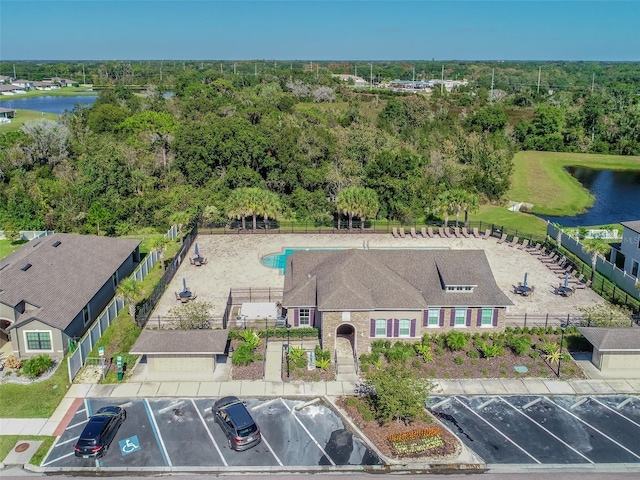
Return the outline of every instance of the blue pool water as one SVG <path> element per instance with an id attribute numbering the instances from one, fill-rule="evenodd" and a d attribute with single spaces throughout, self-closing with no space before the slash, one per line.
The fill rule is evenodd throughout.
<path id="1" fill-rule="evenodd" d="M 330 250 L 338 251 L 345 250 L 345 248 L 287 248 L 282 251 L 284 252 L 267 255 L 261 259 L 263 265 L 269 268 L 278 268 L 283 275 L 286 273 L 287 258 L 295 251 L 304 251 L 319 250 L 323 251 Z M 446 250 L 446 247 L 440 247 L 430 248 L 412 248 L 408 250 Z M 385 250 L 385 248 L 379 248 L 375 250 Z M 393 248 L 388 248 L 387 250 L 398 250 Z"/>

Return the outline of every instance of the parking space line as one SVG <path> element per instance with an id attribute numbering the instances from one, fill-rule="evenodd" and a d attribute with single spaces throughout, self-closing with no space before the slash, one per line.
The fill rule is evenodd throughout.
<path id="1" fill-rule="evenodd" d="M 601 431 L 568 410 L 546 397 L 544 398 L 579 421 L 584 424 L 615 444 L 635 457 L 640 459 L 640 456 L 636 454 Z"/>
<path id="2" fill-rule="evenodd" d="M 172 466 L 166 447 L 159 431 L 157 423 L 147 399 L 146 398 L 142 401 L 151 424 L 152 430 L 156 439 L 157 443 L 159 444 L 161 453 L 166 466 Z"/>
<path id="3" fill-rule="evenodd" d="M 282 468 L 283 464 L 279 458 L 275 453 L 271 447 L 269 443 L 266 439 L 263 433 L 261 431 L 262 436 L 262 440 L 265 444 L 279 465 L 280 467 L 281 465 Z"/>
<path id="4" fill-rule="evenodd" d="M 580 406 L 586 402 L 588 401 L 588 397 L 585 397 L 572 404 L 570 407 L 572 410 Z"/>
<path id="5" fill-rule="evenodd" d="M 528 416 L 525 412 L 519 409 L 503 398 L 501 397 L 497 397 L 510 407 L 540 428 L 545 432 L 570 449 L 590 463 L 593 464 L 595 463 L 583 454 L 564 441 L 532 418 Z"/>
<path id="6" fill-rule="evenodd" d="M 68 443 L 77 441 L 79 437 L 75 437 L 68 440 L 61 442 L 56 443 L 55 446 L 58 446 L 63 445 Z"/>
<path id="7" fill-rule="evenodd" d="M 617 409 L 619 409 L 626 405 L 627 403 L 631 402 L 632 398 L 633 397 L 629 397 L 623 401 L 616 406 Z"/>
<path id="8" fill-rule="evenodd" d="M 69 453 L 62 456 L 57 457 L 50 461 L 42 464 L 42 467 L 45 467 L 61 460 L 70 456 L 75 455 L 75 452 L 71 452 L 73 453 Z"/>
<path id="9" fill-rule="evenodd" d="M 480 416 L 480 415 L 467 405 L 456 397 L 453 397 L 455 400 L 486 424 L 509 442 L 515 446 L 526 455 L 533 460 L 538 464 L 543 464 L 539 460 L 532 455 L 522 447 L 515 442 L 489 422 Z"/>
<path id="10" fill-rule="evenodd" d="M 87 418 L 86 420 L 84 420 L 75 424 L 67 426 L 67 428 L 65 430 L 71 429 L 78 426 L 85 424 L 89 421 L 88 420 Z"/>
<path id="11" fill-rule="evenodd" d="M 206 423 L 206 422 L 196 404 L 193 398 L 191 401 L 206 431 L 208 436 L 213 444 L 221 459 L 225 467 L 229 467 L 219 447 Z"/>
<path id="12" fill-rule="evenodd" d="M 523 410 L 527 409 L 541 401 L 541 399 L 542 398 L 538 397 L 533 400 L 522 406 L 522 408 Z"/>
<path id="13" fill-rule="evenodd" d="M 336 466 L 336 464 L 310 432 L 304 425 L 297 417 L 294 412 L 293 412 L 282 398 L 279 398 L 285 407 L 290 412 L 293 417 L 305 431 L 320 450 L 326 457 L 330 462 L 332 466 Z"/>
<path id="14" fill-rule="evenodd" d="M 265 406 L 278 401 L 278 398 L 276 398 L 262 403 L 251 408 L 251 410 L 256 410 L 261 408 Z"/>
<path id="15" fill-rule="evenodd" d="M 597 398 L 590 397 L 592 400 L 606 408 L 612 412 L 623 418 L 628 421 L 634 425 L 640 428 L 640 424 L 627 417 L 621 413 L 612 408 L 596 399 Z"/>

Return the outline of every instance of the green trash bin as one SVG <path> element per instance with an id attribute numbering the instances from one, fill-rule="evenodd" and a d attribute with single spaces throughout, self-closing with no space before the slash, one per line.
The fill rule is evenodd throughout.
<path id="1" fill-rule="evenodd" d="M 123 379 L 124 372 L 122 367 L 119 367 L 117 371 L 117 378 L 119 381 Z"/>

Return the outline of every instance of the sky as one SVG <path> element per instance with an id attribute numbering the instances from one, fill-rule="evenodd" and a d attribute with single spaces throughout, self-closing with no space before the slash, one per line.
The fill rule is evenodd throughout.
<path id="1" fill-rule="evenodd" d="M 0 60 L 372 60 L 565 60 L 640 61 L 640 0 L 614 1 L 507 0 L 499 1 L 418 0 L 350 1 L 332 0 L 318 1 L 304 0 L 272 1 L 160 0 L 62 1 L 0 0 Z"/>

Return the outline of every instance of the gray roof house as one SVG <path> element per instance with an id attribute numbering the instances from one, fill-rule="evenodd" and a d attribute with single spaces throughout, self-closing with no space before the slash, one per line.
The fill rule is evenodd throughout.
<path id="1" fill-rule="evenodd" d="M 60 359 L 67 352 L 69 340 L 81 337 L 113 298 L 119 282 L 131 274 L 140 261 L 139 240 L 121 239 L 93 236 L 56 233 L 50 236 L 32 240 L 0 261 L 0 341 L 5 342 L 11 340 L 15 357 L 26 357 L 45 353 Z"/>
<path id="2" fill-rule="evenodd" d="M 578 327 L 579 332 L 590 342 L 593 347 L 591 362 L 601 371 L 613 377 L 618 376 L 625 377 L 629 374 L 637 375 L 640 370 L 640 328 L 635 327 L 619 328 L 595 327 Z"/>
<path id="3" fill-rule="evenodd" d="M 417 341 L 425 334 L 460 328 L 469 331 L 504 328 L 505 309 L 513 304 L 496 283 L 484 251 L 479 250 L 324 250 L 296 251 L 287 259 L 282 306 L 287 309 L 287 319 L 294 327 L 312 326 L 320 329 L 323 348 L 332 350 L 338 337 L 348 337 L 355 353 L 366 353 L 376 338 Z"/>

